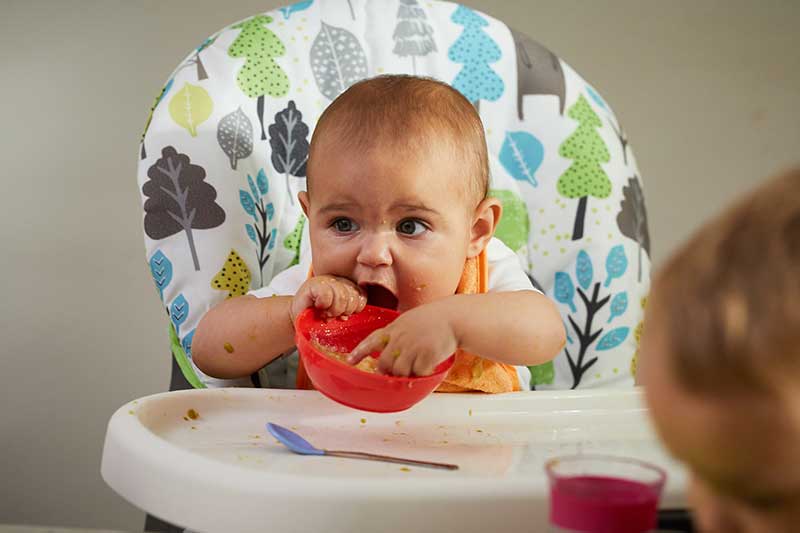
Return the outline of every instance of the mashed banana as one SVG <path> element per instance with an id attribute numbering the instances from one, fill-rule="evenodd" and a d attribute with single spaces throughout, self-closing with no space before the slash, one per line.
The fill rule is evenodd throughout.
<path id="1" fill-rule="evenodd" d="M 312 340 L 312 345 L 319 351 L 327 356 L 338 360 L 346 364 L 349 364 L 347 360 L 350 352 L 337 351 L 334 347 L 326 346 L 315 340 Z M 378 362 L 377 358 L 370 356 L 366 356 L 357 364 L 352 366 L 357 369 L 369 373 L 379 373 L 377 368 Z"/>

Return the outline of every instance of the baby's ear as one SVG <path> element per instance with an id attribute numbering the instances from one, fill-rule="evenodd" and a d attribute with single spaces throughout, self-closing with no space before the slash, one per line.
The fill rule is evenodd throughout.
<path id="1" fill-rule="evenodd" d="M 309 208 L 309 199 L 307 191 L 299 191 L 297 195 L 298 200 L 307 219 L 308 218 Z"/>
<path id="2" fill-rule="evenodd" d="M 473 218 L 467 256 L 471 258 L 480 254 L 488 244 L 494 233 L 498 223 L 502 215 L 502 204 L 498 199 L 489 197 L 485 199 L 476 207 Z"/>

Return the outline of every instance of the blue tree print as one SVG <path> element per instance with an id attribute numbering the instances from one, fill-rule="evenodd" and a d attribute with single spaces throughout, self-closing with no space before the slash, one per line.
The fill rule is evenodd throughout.
<path id="1" fill-rule="evenodd" d="M 538 183 L 534 175 L 544 159 L 544 151 L 542 143 L 534 136 L 527 132 L 510 132 L 506 132 L 505 140 L 499 155 L 500 162 L 512 177 L 516 180 L 530 183 L 532 187 L 537 187 Z"/>
<path id="2" fill-rule="evenodd" d="M 587 92 L 592 100 L 600 107 L 607 111 L 608 107 L 606 103 L 603 99 L 595 89 L 588 84 L 586 87 Z"/>
<path id="3" fill-rule="evenodd" d="M 478 108 L 480 100 L 496 101 L 504 93 L 504 84 L 502 80 L 492 69 L 488 64 L 496 62 L 503 56 L 499 47 L 483 29 L 489 25 L 485 19 L 472 10 L 464 6 L 458 6 L 451 18 L 454 23 L 463 26 L 464 30 L 448 51 L 448 56 L 451 61 L 464 65 L 451 84 Z"/>
<path id="4" fill-rule="evenodd" d="M 269 184 L 264 170 L 260 169 L 257 174 L 255 182 L 251 176 L 247 176 L 249 191 L 240 189 L 240 202 L 245 212 L 253 217 L 254 223 L 245 225 L 246 232 L 251 241 L 256 245 L 256 252 L 259 265 L 259 272 L 261 284 L 263 285 L 263 269 L 270 256 L 270 252 L 275 246 L 277 228 L 268 229 L 273 219 L 275 211 L 273 204 L 265 199 L 269 191 Z"/>
<path id="5" fill-rule="evenodd" d="M 620 316 L 627 310 L 628 302 L 627 292 L 623 292 L 618 294 L 612 299 L 610 307 L 610 315 L 608 319 L 607 323 L 610 323 L 615 317 Z"/>
<path id="6" fill-rule="evenodd" d="M 588 290 L 593 278 L 593 268 L 590 257 L 585 250 L 581 250 L 578 254 L 576 264 L 576 277 L 580 285 L 584 290 Z"/>
<path id="7" fill-rule="evenodd" d="M 597 362 L 598 357 L 589 352 L 593 349 L 596 352 L 615 348 L 625 341 L 629 333 L 629 327 L 618 327 L 608 332 L 601 338 L 605 328 L 593 329 L 593 323 L 598 312 L 606 306 L 611 298 L 611 294 L 600 294 L 601 285 L 608 287 L 614 279 L 622 276 L 628 267 L 622 246 L 616 246 L 610 250 L 605 262 L 607 277 L 605 284 L 594 278 L 594 268 L 589 254 L 582 249 L 578 254 L 575 266 L 575 277 L 577 288 L 568 272 L 556 272 L 555 277 L 554 296 L 557 301 L 570 307 L 570 312 L 566 317 L 577 338 L 579 346 L 577 354 L 573 357 L 574 347 L 567 346 L 564 350 L 573 378 L 572 389 L 577 388 L 586 372 Z M 624 314 L 627 308 L 627 293 L 623 292 L 614 297 L 610 307 L 609 324 L 614 317 Z M 577 293 L 586 311 L 583 324 L 579 326 L 574 296 Z"/>
<path id="8" fill-rule="evenodd" d="M 191 351 L 191 346 L 192 342 L 196 329 L 194 329 L 181 340 L 181 345 L 187 358 L 190 359 L 192 358 Z"/>
<path id="9" fill-rule="evenodd" d="M 172 279 L 173 273 L 172 263 L 161 250 L 157 250 L 151 257 L 149 264 L 152 276 L 159 292 L 160 299 L 163 301 L 163 291 L 168 286 Z"/>
<path id="10" fill-rule="evenodd" d="M 188 317 L 189 311 L 189 303 L 181 292 L 173 301 L 169 309 L 170 318 L 175 328 L 176 334 L 180 337 L 180 326 L 185 322 Z"/>
<path id="11" fill-rule="evenodd" d="M 629 327 L 619 327 L 609 332 L 599 340 L 596 350 L 608 350 L 616 347 L 622 343 L 627 338 L 629 331 Z"/>
<path id="12" fill-rule="evenodd" d="M 289 19 L 293 13 L 298 12 L 305 10 L 309 8 L 313 2 L 313 0 L 304 0 L 291 5 L 285 7 L 281 7 L 280 10 L 283 15 L 285 20 Z"/>
<path id="13" fill-rule="evenodd" d="M 623 275 L 627 268 L 628 262 L 625 254 L 623 245 L 617 245 L 612 248 L 606 260 L 606 264 L 607 278 L 604 285 L 605 287 L 609 287 L 613 279 L 620 277 Z"/>
<path id="14" fill-rule="evenodd" d="M 575 288 L 571 278 L 566 272 L 557 272 L 555 275 L 555 299 L 561 303 L 569 305 L 570 309 L 573 313 L 578 312 L 574 302 Z"/>

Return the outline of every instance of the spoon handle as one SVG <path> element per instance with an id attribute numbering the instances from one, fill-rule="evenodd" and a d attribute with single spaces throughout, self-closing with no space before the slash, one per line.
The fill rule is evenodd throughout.
<path id="1" fill-rule="evenodd" d="M 452 464 L 401 458 L 364 452 L 346 451 L 325 450 L 325 455 L 339 457 L 371 460 L 418 466 L 422 467 L 439 468 L 450 470 L 456 470 L 459 468 L 457 464 Z"/>

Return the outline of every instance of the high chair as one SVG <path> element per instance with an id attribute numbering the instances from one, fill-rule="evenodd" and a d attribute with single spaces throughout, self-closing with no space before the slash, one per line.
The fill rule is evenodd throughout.
<path id="1" fill-rule="evenodd" d="M 535 390 L 633 386 L 645 298 L 650 284 L 650 243 L 640 175 L 623 128 L 601 95 L 567 64 L 543 46 L 488 15 L 457 4 L 432 0 L 306 0 L 234 23 L 207 38 L 178 65 L 157 96 L 138 150 L 138 178 L 143 204 L 146 257 L 159 295 L 168 314 L 173 366 L 171 389 L 231 386 L 274 387 L 296 363 L 297 353 L 278 359 L 248 379 L 222 380 L 206 376 L 192 364 L 191 347 L 194 330 L 205 312 L 220 301 L 262 286 L 309 251 L 308 227 L 295 195 L 304 188 L 309 141 L 319 115 L 333 99 L 357 80 L 390 72 L 434 77 L 451 84 L 475 104 L 484 123 L 490 158 L 491 194 L 503 202 L 504 214 L 495 235 L 516 252 L 530 279 L 558 304 L 569 339 L 563 351 L 553 362 L 532 368 L 532 386 Z"/>

